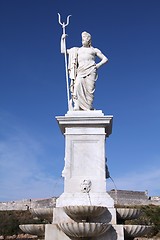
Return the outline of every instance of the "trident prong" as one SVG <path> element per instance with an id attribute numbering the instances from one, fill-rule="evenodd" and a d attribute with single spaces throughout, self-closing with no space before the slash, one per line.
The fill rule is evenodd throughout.
<path id="1" fill-rule="evenodd" d="M 72 15 L 67 16 L 67 23 L 65 25 L 64 21 L 62 24 L 61 19 L 61 17 L 59 13 L 58 14 L 59 24 L 62 25 L 63 29 L 65 27 L 69 24 L 69 19 L 71 16 Z"/>

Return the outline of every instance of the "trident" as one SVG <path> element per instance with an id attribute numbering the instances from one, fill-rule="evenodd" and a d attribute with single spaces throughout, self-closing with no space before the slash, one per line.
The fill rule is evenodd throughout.
<path id="1" fill-rule="evenodd" d="M 64 49 L 65 63 L 66 80 L 67 90 L 67 95 L 68 105 L 68 109 L 70 109 L 70 105 L 69 102 L 70 104 L 69 97 L 69 87 L 68 76 L 67 57 L 66 43 L 66 39 L 64 39 Z M 65 28 L 69 23 L 69 19 L 71 15 L 70 14 L 67 18 L 67 22 L 65 25 L 64 21 L 62 24 L 61 19 L 61 17 L 59 13 L 58 12 L 58 17 L 59 23 L 62 27 L 63 31 L 63 34 L 65 34 Z"/>

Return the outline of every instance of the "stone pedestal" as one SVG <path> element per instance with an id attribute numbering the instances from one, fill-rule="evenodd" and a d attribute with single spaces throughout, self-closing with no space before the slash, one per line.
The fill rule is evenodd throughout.
<path id="1" fill-rule="evenodd" d="M 61 197 L 57 201 L 57 206 L 61 206 L 75 204 L 79 205 L 86 204 L 106 205 L 112 207 L 114 203 L 112 199 L 106 192 L 106 175 L 105 146 L 106 138 L 111 134 L 112 128 L 112 116 L 106 116 L 100 111 L 73 111 L 68 113 L 63 117 L 56 117 L 59 124 L 61 130 L 65 137 L 65 165 L 62 174 L 64 178 L 64 192 Z"/>
<path id="2" fill-rule="evenodd" d="M 70 111 L 64 116 L 60 116 L 56 117 L 61 131 L 65 138 L 65 159 L 64 168 L 62 174 L 64 178 L 64 192 L 56 201 L 56 207 L 53 212 L 53 223 L 46 226 L 45 236 L 45 240 L 50 240 L 51 238 L 67 240 L 68 238 L 59 227 L 59 224 L 66 223 L 75 226 L 80 226 L 75 221 L 66 214 L 63 207 L 66 206 L 99 206 L 106 207 L 106 211 L 102 215 L 90 218 L 90 223 L 86 223 L 86 226 L 90 225 L 95 226 L 97 223 L 101 225 L 106 224 L 111 224 L 110 230 L 101 236 L 94 238 L 97 239 L 124 240 L 123 230 L 123 226 L 116 226 L 116 212 L 113 199 L 106 192 L 106 155 L 105 151 L 106 145 L 106 140 L 112 132 L 112 124 L 113 116 L 106 116 L 100 111 L 93 110 L 95 111 Z"/>
<path id="3" fill-rule="evenodd" d="M 65 166 L 62 174 L 65 179 L 64 186 L 64 192 L 68 192 L 72 193 L 84 191 L 83 190 L 82 182 L 87 179 L 92 181 L 91 192 L 106 192 L 105 169 L 105 141 L 106 137 L 111 133 L 112 125 L 112 116 L 103 116 L 102 111 L 93 111 L 93 113 L 81 111 L 77 111 L 66 114 L 65 117 L 56 117 L 62 132 L 65 136 Z"/>

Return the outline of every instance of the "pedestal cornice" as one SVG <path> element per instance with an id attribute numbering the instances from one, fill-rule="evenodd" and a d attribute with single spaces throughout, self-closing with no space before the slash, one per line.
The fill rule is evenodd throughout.
<path id="1" fill-rule="evenodd" d="M 105 128 L 105 132 L 107 137 L 112 133 L 112 127 L 113 117 L 114 116 L 110 115 L 105 116 L 102 112 L 103 111 L 99 111 L 93 110 L 95 111 L 77 111 L 69 112 L 64 116 L 57 116 L 56 119 L 57 120 L 62 133 L 64 134 L 65 132 L 65 128 L 73 128 L 71 127 L 77 128 L 81 127 L 81 128 L 85 127 L 90 128 Z"/>

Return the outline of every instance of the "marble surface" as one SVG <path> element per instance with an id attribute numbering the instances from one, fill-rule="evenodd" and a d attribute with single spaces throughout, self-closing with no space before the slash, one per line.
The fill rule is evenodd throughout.
<path id="1" fill-rule="evenodd" d="M 62 223 L 58 224 L 59 227 L 67 236 L 72 237 L 82 237 L 80 238 L 87 237 L 95 237 L 100 235 L 104 233 L 109 229 L 111 225 L 110 225 L 103 223 L 79 223 L 75 222 L 73 223 Z"/>
<path id="2" fill-rule="evenodd" d="M 107 209 L 106 207 L 98 206 L 85 206 L 81 205 L 83 206 L 67 206 L 63 207 L 64 210 L 67 215 L 71 218 L 76 221 L 88 221 L 92 218 L 98 217 L 99 216 L 103 214 Z"/>
<path id="3" fill-rule="evenodd" d="M 45 232 L 45 224 L 27 224 L 23 225 L 19 225 L 19 227 L 24 233 L 40 236 L 44 236 Z"/>

